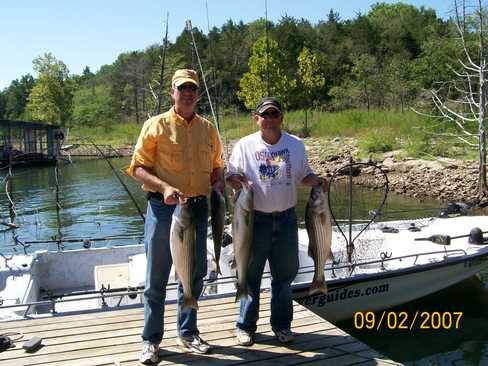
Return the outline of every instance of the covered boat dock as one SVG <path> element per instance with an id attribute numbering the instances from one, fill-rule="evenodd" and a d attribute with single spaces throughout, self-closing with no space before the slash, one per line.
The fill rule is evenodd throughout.
<path id="1" fill-rule="evenodd" d="M 0 166 L 24 164 L 53 163 L 57 160 L 64 135 L 60 126 L 46 123 L 5 120 L 0 120 Z"/>

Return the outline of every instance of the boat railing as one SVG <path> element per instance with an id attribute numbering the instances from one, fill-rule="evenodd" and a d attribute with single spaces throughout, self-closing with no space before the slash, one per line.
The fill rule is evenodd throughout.
<path id="1" fill-rule="evenodd" d="M 25 256 L 28 255 L 31 247 L 45 247 L 49 245 L 57 245 L 57 252 L 62 252 L 66 250 L 74 250 L 83 248 L 88 249 L 94 246 L 95 243 L 100 242 L 108 242 L 116 240 L 119 241 L 131 241 L 142 245 L 143 236 L 139 235 L 116 235 L 104 237 L 80 238 L 66 238 L 42 240 L 34 240 L 24 241 L 18 238 L 18 235 L 13 235 L 14 244 L 10 246 L 13 250 L 14 253 L 17 253 L 17 248 L 21 248 Z M 66 244 L 74 244 L 79 242 L 81 246 L 80 248 L 66 248 Z M 12 259 L 12 257 L 8 257 L 1 252 L 0 255 L 8 261 Z M 111 245 L 105 245 L 105 247 L 109 247 Z"/>
<path id="2" fill-rule="evenodd" d="M 143 286 L 134 287 L 114 288 L 106 287 L 102 286 L 99 290 L 77 291 L 69 293 L 60 293 L 56 294 L 52 293 L 48 294 L 49 299 L 37 301 L 4 305 L 4 301 L 0 298 L 0 310 L 20 308 L 24 308 L 23 317 L 25 318 L 33 307 L 47 306 L 52 314 L 56 314 L 56 304 L 76 301 L 101 300 L 101 308 L 107 308 L 111 307 L 107 304 L 106 299 L 111 298 L 119 298 L 117 303 L 114 308 L 120 307 L 123 300 L 127 297 L 134 299 L 145 291 Z M 207 286 L 214 285 L 235 284 L 236 276 L 227 276 L 216 279 L 208 278 L 204 279 L 204 287 L 201 293 L 205 293 Z M 178 285 L 177 281 L 167 284 L 167 290 L 176 290 Z M 270 272 L 263 274 L 263 279 L 271 278 Z"/>
<path id="3" fill-rule="evenodd" d="M 24 309 L 23 316 L 27 317 L 32 308 L 38 306 L 48 306 L 51 313 L 56 314 L 56 304 L 76 301 L 101 300 L 101 307 L 106 308 L 110 307 L 106 301 L 109 298 L 118 298 L 117 304 L 111 307 L 116 308 L 120 307 L 124 298 L 134 299 L 138 296 L 143 294 L 144 289 L 143 286 L 135 287 L 113 288 L 102 286 L 100 290 L 79 291 L 70 293 L 56 294 L 50 294 L 49 299 L 38 301 L 5 305 L 0 298 L 0 310 L 20 308 Z M 358 267 L 377 264 L 380 264 L 382 270 L 387 270 L 383 263 L 398 260 L 402 260 L 410 258 L 414 258 L 414 266 L 420 257 L 439 254 L 443 254 L 444 261 L 451 256 L 467 255 L 466 251 L 462 249 L 449 249 L 451 250 L 436 251 L 405 255 L 395 257 L 386 255 L 382 255 L 380 259 L 363 261 L 338 265 L 333 264 L 325 267 L 324 271 L 330 271 L 334 274 L 334 270 L 347 269 L 350 277 Z M 208 278 L 204 279 L 204 293 L 208 286 L 231 284 L 235 283 L 236 277 L 233 275 L 217 278 Z M 314 273 L 314 265 L 301 267 L 298 274 Z M 167 284 L 167 290 L 175 290 L 178 285 L 177 281 Z M 271 275 L 269 271 L 263 274 L 263 279 L 270 279 Z"/>
<path id="4" fill-rule="evenodd" d="M 345 269 L 349 270 L 349 276 L 352 276 L 356 268 L 364 266 L 379 264 L 382 270 L 387 270 L 384 263 L 394 261 L 399 261 L 410 258 L 415 258 L 413 264 L 416 265 L 419 258 L 423 256 L 430 256 L 439 254 L 443 254 L 443 259 L 445 260 L 450 256 L 456 256 L 467 255 L 467 252 L 463 249 L 448 249 L 443 250 L 411 254 L 393 257 L 391 253 L 382 252 L 379 259 L 360 261 L 338 265 L 334 262 L 330 265 L 324 267 L 324 271 L 332 271 L 332 278 L 336 278 L 335 271 L 338 270 Z M 300 267 L 298 274 L 314 273 L 314 265 L 309 265 L 307 266 Z"/>

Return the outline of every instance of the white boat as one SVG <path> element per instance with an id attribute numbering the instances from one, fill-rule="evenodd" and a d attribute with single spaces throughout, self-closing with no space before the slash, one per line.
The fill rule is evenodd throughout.
<path id="1" fill-rule="evenodd" d="M 329 265 L 325 268 L 328 290 L 328 294 L 309 296 L 308 291 L 313 274 L 302 270 L 312 264 L 306 253 L 304 233 L 300 233 L 300 260 L 302 272 L 297 277 L 293 286 L 293 295 L 294 299 L 327 320 L 338 321 L 353 317 L 356 312 L 378 311 L 411 301 L 444 289 L 472 276 L 488 266 L 488 244 L 470 244 L 468 233 L 475 227 L 488 232 L 488 216 L 463 216 L 451 218 L 434 218 L 376 223 L 367 231 L 363 240 L 368 243 L 359 254 L 362 258 L 350 264 Z M 450 245 L 440 245 L 427 240 L 417 240 L 441 234 L 451 238 L 462 236 L 450 241 Z M 333 249 L 334 254 L 346 255 L 337 246 L 340 234 L 336 233 Z M 397 228 L 398 232 L 383 232 L 385 226 L 391 231 Z M 421 231 L 411 231 L 413 227 Z M 356 249 L 364 246 L 359 244 Z"/>
<path id="2" fill-rule="evenodd" d="M 300 271 L 292 286 L 294 299 L 330 322 L 351 318 L 355 312 L 376 311 L 410 301 L 443 289 L 470 277 L 488 266 L 488 245 L 469 243 L 468 233 L 475 227 L 488 232 L 488 216 L 462 216 L 446 218 L 431 218 L 373 223 L 355 242 L 355 256 L 351 264 L 347 260 L 345 241 L 338 230 L 334 230 L 332 250 L 337 263 L 326 263 L 325 272 L 329 293 L 325 295 L 309 295 L 309 286 L 313 276 L 313 262 L 308 256 L 308 238 L 305 230 L 299 230 Z M 73 313 L 131 306 L 142 306 L 142 289 L 145 271 L 145 258 L 143 245 L 126 245 L 58 251 L 37 251 L 32 254 L 0 257 L 0 320 L 11 320 L 26 317 L 50 316 L 54 313 Z M 221 260 L 223 278 L 206 280 L 205 296 L 224 296 L 234 292 L 234 273 L 229 264 L 233 256 L 231 244 L 223 249 Z M 415 240 L 439 234 L 451 239 L 449 245 L 436 244 L 428 240 Z M 167 301 L 175 301 L 175 283 L 168 285 Z M 262 285 L 264 291 L 270 287 L 269 274 L 265 274 Z M 209 238 L 208 264 L 212 263 L 212 244 Z M 360 226 L 353 226 L 353 234 L 360 232 Z M 173 271 L 169 282 L 174 282 Z"/>

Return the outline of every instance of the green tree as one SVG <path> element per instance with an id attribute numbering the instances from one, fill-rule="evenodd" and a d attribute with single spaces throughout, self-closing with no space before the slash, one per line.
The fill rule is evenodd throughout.
<path id="1" fill-rule="evenodd" d="M 310 106 L 313 98 L 317 93 L 321 89 L 325 86 L 325 77 L 321 72 L 319 67 L 317 54 L 311 51 L 306 47 L 304 47 L 298 57 L 298 79 L 303 92 L 307 98 L 306 102 L 308 107 Z"/>
<path id="2" fill-rule="evenodd" d="M 4 97 L 4 117 L 8 119 L 21 119 L 25 118 L 25 110 L 27 102 L 27 99 L 35 83 L 34 78 L 30 74 L 26 74 L 20 78 L 20 80 L 17 79 L 12 81 L 8 88 L 5 89 L 3 93 Z"/>
<path id="3" fill-rule="evenodd" d="M 1 92 L 0 90 L 0 119 L 5 119 L 6 117 L 6 113 L 5 108 L 6 100 L 4 92 Z"/>
<path id="4" fill-rule="evenodd" d="M 116 114 L 112 107 L 113 103 L 112 96 L 110 92 L 110 88 L 106 85 L 98 85 L 93 87 L 89 84 L 88 86 L 80 88 L 74 93 L 73 102 L 73 108 L 72 119 L 76 124 L 85 126 L 108 125 L 115 119 Z"/>
<path id="5" fill-rule="evenodd" d="M 377 45 L 379 53 L 374 56 L 381 59 L 383 55 L 387 55 L 392 56 L 396 54 L 407 53 L 409 58 L 418 56 L 421 50 L 421 45 L 429 36 L 432 29 L 441 22 L 433 9 L 427 9 L 423 7 L 418 8 L 412 5 L 399 2 L 394 4 L 380 3 L 374 4 L 367 16 L 368 19 L 379 36 L 379 41 Z"/>
<path id="6" fill-rule="evenodd" d="M 411 102 L 415 96 L 415 91 L 418 90 L 418 82 L 414 81 L 413 73 L 414 65 L 406 58 L 399 55 L 393 58 L 388 64 L 385 71 L 387 80 L 386 88 L 389 94 L 392 106 L 396 106 L 400 105 L 402 113 L 404 110 L 405 106 Z"/>
<path id="7" fill-rule="evenodd" d="M 462 49 L 456 43 L 454 36 L 448 34 L 444 34 L 439 36 L 435 36 L 425 41 L 422 45 L 420 56 L 413 61 L 415 70 L 416 78 L 423 88 L 431 88 L 436 81 L 441 80 L 447 80 L 451 78 L 452 74 L 452 67 L 456 67 L 460 71 L 457 60 L 464 56 Z"/>
<path id="8" fill-rule="evenodd" d="M 298 57 L 298 79 L 300 88 L 304 96 L 304 105 L 306 109 L 304 125 L 304 135 L 309 135 L 308 124 L 308 115 L 307 111 L 314 102 L 318 91 L 325 86 L 325 77 L 320 71 L 317 59 L 317 55 L 309 50 L 307 47 L 304 47 Z"/>
<path id="9" fill-rule="evenodd" d="M 60 123 L 66 125 L 71 115 L 72 101 L 72 89 L 69 77 L 69 72 L 67 67 L 62 61 L 58 60 L 51 53 L 47 53 L 42 56 L 37 57 L 33 61 L 34 70 L 38 73 L 38 78 L 29 96 L 27 107 L 32 119 L 36 120 Z"/>
<path id="10" fill-rule="evenodd" d="M 237 93 L 239 99 L 244 102 L 245 106 L 249 109 L 253 109 L 259 100 L 266 95 L 274 96 L 281 100 L 284 105 L 287 107 L 291 91 L 296 87 L 296 81 L 288 79 L 285 72 L 286 65 L 283 61 L 282 53 L 278 47 L 277 42 L 272 39 L 268 39 L 268 51 L 267 53 L 266 41 L 265 37 L 260 37 L 253 46 L 251 55 L 249 59 L 249 67 L 250 71 L 244 74 L 240 81 L 240 89 Z"/>
<path id="11" fill-rule="evenodd" d="M 376 85 L 375 81 L 377 80 L 376 61 L 375 57 L 368 54 L 361 54 L 355 60 L 352 69 L 352 74 L 354 78 L 358 94 L 357 96 L 360 102 L 366 105 L 368 110 L 369 110 L 373 101 L 373 96 L 376 89 Z"/>

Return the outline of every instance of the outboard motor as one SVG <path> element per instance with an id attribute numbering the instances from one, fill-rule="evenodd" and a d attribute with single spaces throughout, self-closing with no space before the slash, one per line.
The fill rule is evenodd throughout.
<path id="1" fill-rule="evenodd" d="M 223 234 L 223 238 L 222 247 L 224 248 L 233 242 L 233 240 L 231 235 L 225 232 Z"/>
<path id="2" fill-rule="evenodd" d="M 483 233 L 481 229 L 477 227 L 474 227 L 470 232 L 469 234 L 468 243 L 471 244 L 481 245 L 485 243 L 484 242 Z"/>

